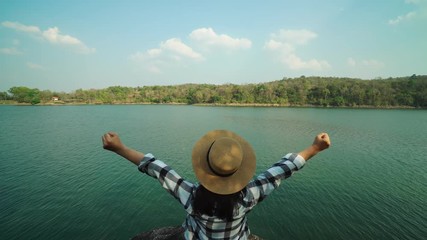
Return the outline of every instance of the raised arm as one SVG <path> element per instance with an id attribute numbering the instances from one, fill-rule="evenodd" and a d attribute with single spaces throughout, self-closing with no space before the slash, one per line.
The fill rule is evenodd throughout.
<path id="1" fill-rule="evenodd" d="M 117 133 L 112 132 L 108 132 L 102 136 L 103 148 L 107 150 L 111 151 L 123 157 L 136 165 L 139 165 L 141 160 L 143 159 L 145 155 L 143 153 L 130 148 L 129 148 L 122 143 Z"/>
<path id="2" fill-rule="evenodd" d="M 249 183 L 247 188 L 251 194 L 244 199 L 251 208 L 257 204 L 260 201 L 266 197 L 275 189 L 280 185 L 282 179 L 286 179 L 292 176 L 293 172 L 300 170 L 304 165 L 306 160 L 308 160 L 314 156 L 318 153 L 326 149 L 331 145 L 329 137 L 327 133 L 319 133 L 315 138 L 312 144 L 308 147 L 297 154 L 295 153 L 289 153 L 284 156 L 280 161 L 276 163 L 266 171 L 262 173 L 255 178 Z"/>
<path id="3" fill-rule="evenodd" d="M 330 139 L 327 133 L 319 133 L 315 138 L 313 142 L 310 146 L 298 153 L 301 156 L 307 161 L 318 153 L 328 148 L 331 144 Z"/>

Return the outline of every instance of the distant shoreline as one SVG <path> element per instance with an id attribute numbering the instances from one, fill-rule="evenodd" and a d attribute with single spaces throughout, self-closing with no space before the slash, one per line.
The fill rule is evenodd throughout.
<path id="1" fill-rule="evenodd" d="M 127 87 L 119 86 L 113 86 L 102 89 L 91 89 L 87 90 L 79 89 L 69 93 L 61 92 L 55 92 L 22 86 L 13 87 L 6 92 L 0 92 L 0 104 L 5 103 L 15 105 L 22 103 L 37 105 L 72 105 L 139 104 L 200 105 L 215 106 L 270 107 L 294 107 L 378 109 L 427 109 L 427 75 L 415 75 L 411 76 L 385 79 L 369 80 L 329 77 L 308 77 L 302 76 L 298 78 L 278 80 L 264 83 L 239 85 L 233 84 L 189 84 L 162 86 Z"/>
<path id="2" fill-rule="evenodd" d="M 409 106 L 371 106 L 367 105 L 363 106 L 328 106 L 306 105 L 300 105 L 278 104 L 272 104 L 264 103 L 266 104 L 256 103 L 231 103 L 225 104 L 211 103 L 213 104 L 207 103 L 190 104 L 182 103 L 153 103 L 149 102 L 133 103 L 82 103 L 74 102 L 76 103 L 52 102 L 40 103 L 33 105 L 29 103 L 21 103 L 9 101 L 5 102 L 0 101 L 0 105 L 6 106 L 80 106 L 113 105 L 177 105 L 200 106 L 223 107 L 261 107 L 284 108 L 312 108 L 335 109 L 398 109 L 425 110 L 426 108 L 420 108 Z"/>

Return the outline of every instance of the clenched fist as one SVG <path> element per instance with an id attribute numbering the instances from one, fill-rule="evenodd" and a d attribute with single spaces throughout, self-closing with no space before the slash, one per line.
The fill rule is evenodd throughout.
<path id="1" fill-rule="evenodd" d="M 102 136 L 103 146 L 104 149 L 112 151 L 117 153 L 117 152 L 121 150 L 125 147 L 121 141 L 117 133 L 112 132 L 108 132 Z"/>

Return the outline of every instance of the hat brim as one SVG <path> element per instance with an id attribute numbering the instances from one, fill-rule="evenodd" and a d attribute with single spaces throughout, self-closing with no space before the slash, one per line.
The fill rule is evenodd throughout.
<path id="1" fill-rule="evenodd" d="M 207 133 L 195 143 L 192 153 L 192 163 L 194 172 L 200 183 L 207 189 L 212 192 L 223 195 L 231 194 L 240 191 L 246 186 L 253 177 L 256 167 L 256 157 L 253 149 L 247 141 L 235 133 L 227 130 L 214 130 Z M 227 137 L 236 140 L 241 146 L 243 154 L 242 162 L 238 170 L 233 175 L 226 177 L 222 177 L 217 175 L 211 171 L 208 165 L 207 158 L 208 152 L 211 145 L 216 139 L 222 138 L 223 137 Z"/>

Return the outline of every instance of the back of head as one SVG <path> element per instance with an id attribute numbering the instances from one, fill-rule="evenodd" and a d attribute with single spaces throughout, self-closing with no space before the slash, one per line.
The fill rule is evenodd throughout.
<path id="1" fill-rule="evenodd" d="M 214 216 L 220 219 L 227 221 L 232 221 L 236 210 L 237 210 L 237 203 L 241 202 L 243 195 L 241 190 L 235 193 L 226 195 L 213 193 L 207 189 L 201 184 L 197 189 L 193 204 L 193 208 L 196 214 L 202 215 L 205 214 L 209 216 Z"/>

